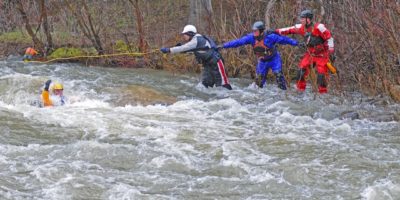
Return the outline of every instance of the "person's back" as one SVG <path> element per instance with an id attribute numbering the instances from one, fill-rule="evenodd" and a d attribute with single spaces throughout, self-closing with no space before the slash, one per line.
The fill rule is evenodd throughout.
<path id="1" fill-rule="evenodd" d="M 33 56 L 37 55 L 38 53 L 34 48 L 30 47 L 28 47 L 25 52 L 23 59 L 25 61 L 29 61 L 33 59 Z"/>

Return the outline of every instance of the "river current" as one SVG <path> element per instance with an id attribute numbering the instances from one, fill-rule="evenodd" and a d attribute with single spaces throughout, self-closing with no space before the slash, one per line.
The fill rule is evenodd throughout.
<path id="1" fill-rule="evenodd" d="M 205 89 L 200 85 L 198 75 L 184 75 L 146 69 L 132 69 L 89 67 L 73 64 L 32 64 L 9 60 L 0 62 L 0 199 L 230 199 L 356 199 L 375 200 L 400 199 L 400 127 L 399 120 L 400 106 L 383 97 L 369 98 L 356 93 L 340 97 L 331 94 L 315 97 L 310 89 L 303 94 L 296 93 L 292 85 L 289 92 L 283 92 L 270 82 L 264 89 L 255 89 L 247 79 L 231 79 L 233 91 L 220 88 Z M 69 102 L 63 107 L 39 108 L 31 103 L 38 99 L 43 84 L 47 79 L 62 82 Z"/>

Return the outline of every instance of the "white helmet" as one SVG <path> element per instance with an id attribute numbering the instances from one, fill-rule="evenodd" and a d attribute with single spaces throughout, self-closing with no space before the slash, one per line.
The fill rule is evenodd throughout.
<path id="1" fill-rule="evenodd" d="M 191 25 L 186 25 L 183 30 L 182 33 L 183 34 L 191 32 L 193 33 L 197 33 L 197 30 L 195 26 Z"/>

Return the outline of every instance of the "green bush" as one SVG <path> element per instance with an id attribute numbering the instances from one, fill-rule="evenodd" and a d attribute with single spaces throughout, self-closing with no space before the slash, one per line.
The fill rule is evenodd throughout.
<path id="1" fill-rule="evenodd" d="M 15 32 L 10 32 L 4 33 L 0 35 L 0 42 L 5 43 L 30 43 L 32 42 L 30 37 L 29 36 L 24 34 L 23 32 L 19 31 L 13 31 Z"/>
<path id="2" fill-rule="evenodd" d="M 88 49 L 72 48 L 63 47 L 57 49 L 53 52 L 52 52 L 50 56 L 48 56 L 49 59 L 64 58 L 74 57 L 81 56 L 86 56 L 95 55 L 95 49 L 94 52 L 92 48 Z"/>
<path id="3" fill-rule="evenodd" d="M 121 40 L 117 40 L 114 47 L 118 52 L 128 52 L 129 50 L 128 46 L 125 42 Z"/>

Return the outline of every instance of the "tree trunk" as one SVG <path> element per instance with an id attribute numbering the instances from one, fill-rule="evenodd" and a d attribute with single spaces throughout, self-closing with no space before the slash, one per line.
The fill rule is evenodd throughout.
<path id="1" fill-rule="evenodd" d="M 143 25 L 142 23 L 144 19 L 143 20 L 143 16 L 139 6 L 139 0 L 129 0 L 130 2 L 133 6 L 135 10 L 136 19 L 136 23 L 138 31 L 139 37 L 138 36 L 139 50 L 141 52 L 146 52 L 146 49 L 144 35 Z"/>
<path id="2" fill-rule="evenodd" d="M 49 30 L 47 14 L 47 9 L 45 4 L 45 0 L 39 0 L 39 2 L 40 8 L 43 27 L 46 36 L 47 42 L 47 49 L 46 47 L 45 52 L 46 54 L 50 52 L 53 48 L 53 44 L 52 37 Z"/>
<path id="3" fill-rule="evenodd" d="M 38 38 L 33 31 L 26 13 L 23 7 L 21 0 L 18 0 L 14 3 L 16 3 L 16 8 L 19 12 L 25 25 L 26 30 L 28 34 L 29 34 L 32 39 L 33 42 L 36 49 L 43 50 L 43 44 Z"/>
<path id="4" fill-rule="evenodd" d="M 102 42 L 101 41 L 98 32 L 100 31 L 96 31 L 94 27 L 92 22 L 92 18 L 87 5 L 85 1 L 83 1 L 83 7 L 86 12 L 86 13 L 88 20 L 89 26 L 93 36 L 95 43 L 96 49 L 100 55 L 104 53 L 104 50 L 102 46 Z"/>
<path id="5" fill-rule="evenodd" d="M 192 24 L 198 28 L 198 30 L 205 31 L 209 34 L 211 34 L 211 30 L 213 22 L 212 19 L 213 10 L 212 8 L 212 4 L 211 0 L 190 0 L 190 4 L 189 19 L 188 24 Z M 206 21 L 206 23 L 203 22 Z"/>
<path id="6" fill-rule="evenodd" d="M 88 10 L 87 4 L 83 1 L 82 2 L 83 7 L 85 11 L 85 15 L 86 15 L 89 22 L 89 27 L 86 23 L 84 18 L 71 3 L 70 1 L 66 0 L 65 0 L 65 4 L 76 18 L 78 25 L 82 31 L 85 37 L 89 39 L 92 43 L 99 55 L 100 55 L 104 54 L 104 50 L 99 36 L 97 32 L 94 28 L 92 21 L 91 16 Z"/>
<path id="7" fill-rule="evenodd" d="M 267 5 L 267 7 L 265 13 L 265 26 L 267 29 L 271 29 L 272 28 L 271 25 L 271 19 L 270 17 L 271 11 L 273 7 L 276 2 L 276 0 L 270 0 Z"/>

